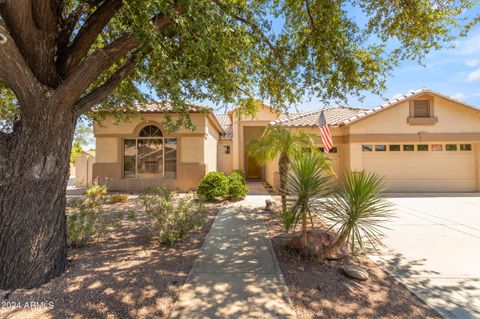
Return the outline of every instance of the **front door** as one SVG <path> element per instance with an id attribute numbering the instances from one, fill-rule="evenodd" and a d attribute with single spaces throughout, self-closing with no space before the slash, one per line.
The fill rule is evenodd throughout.
<path id="1" fill-rule="evenodd" d="M 261 167 L 259 166 L 254 158 L 250 156 L 247 156 L 246 167 L 246 178 L 249 179 L 260 179 L 261 177 Z"/>

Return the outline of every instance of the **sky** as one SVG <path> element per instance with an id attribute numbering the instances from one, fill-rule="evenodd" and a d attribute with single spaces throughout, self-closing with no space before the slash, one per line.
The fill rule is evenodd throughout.
<path id="1" fill-rule="evenodd" d="M 480 25 L 476 25 L 465 38 L 460 38 L 454 42 L 454 48 L 431 52 L 426 57 L 423 62 L 424 66 L 412 61 L 404 61 L 399 67 L 395 68 L 387 80 L 386 90 L 382 96 L 378 96 L 365 92 L 365 98 L 363 102 L 355 98 L 348 99 L 347 105 L 352 107 L 373 108 L 385 103 L 385 99 L 393 99 L 414 90 L 425 87 L 443 94 L 480 107 Z M 316 99 L 298 104 L 299 110 L 307 111 L 320 108 L 323 104 Z M 480 9 L 477 5 L 466 13 L 466 17 L 472 17 L 480 14 Z"/>

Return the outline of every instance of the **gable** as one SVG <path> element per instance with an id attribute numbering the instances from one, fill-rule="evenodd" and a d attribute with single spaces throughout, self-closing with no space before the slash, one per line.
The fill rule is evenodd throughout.
<path id="1" fill-rule="evenodd" d="M 430 133 L 463 133 L 470 132 L 475 133 L 480 132 L 480 111 L 472 107 L 465 104 L 432 92 L 417 94 L 396 104 L 378 111 L 352 122 L 349 126 L 350 134 L 413 134 L 421 132 Z M 410 115 L 410 101 L 417 99 L 433 99 L 434 115 L 439 121 L 433 125 L 411 125 L 407 121 Z"/>
<path id="2" fill-rule="evenodd" d="M 280 112 L 264 104 L 262 104 L 259 108 L 257 112 L 254 117 L 250 116 L 242 115 L 240 121 L 273 121 L 279 118 L 280 114 Z M 233 109 L 228 113 L 233 122 L 238 122 L 238 118 L 237 109 Z"/>

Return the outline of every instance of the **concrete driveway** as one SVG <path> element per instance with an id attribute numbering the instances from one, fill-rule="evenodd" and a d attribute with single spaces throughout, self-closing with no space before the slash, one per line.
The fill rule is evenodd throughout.
<path id="1" fill-rule="evenodd" d="M 382 249 L 382 254 L 371 256 L 374 260 L 384 265 L 388 271 L 395 275 L 413 292 L 447 318 L 480 318 L 480 194 L 440 194 L 430 195 L 394 194 L 389 200 L 394 203 L 396 218 L 387 225 L 390 229 L 385 232 L 389 236 L 385 241 L 386 248 Z"/>

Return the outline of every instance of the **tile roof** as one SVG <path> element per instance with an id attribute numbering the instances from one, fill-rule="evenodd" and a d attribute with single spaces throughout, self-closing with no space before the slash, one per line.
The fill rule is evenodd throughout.
<path id="1" fill-rule="evenodd" d="M 173 108 L 171 102 L 167 101 L 156 101 L 158 102 L 154 102 L 143 104 L 138 104 L 137 103 L 136 108 L 138 112 L 147 113 L 167 112 L 171 112 Z M 211 112 L 212 110 L 211 108 L 203 106 L 191 104 L 188 104 L 189 110 L 191 112 Z"/>
<path id="2" fill-rule="evenodd" d="M 322 109 L 318 109 L 310 112 L 292 114 L 271 122 L 272 125 L 276 125 L 280 124 L 289 127 L 316 127 L 320 113 L 321 113 Z M 365 109 L 354 108 L 342 106 L 338 106 L 336 107 L 329 107 L 324 109 L 326 120 L 329 126 L 340 126 L 340 123 L 354 116 L 360 112 L 364 112 Z"/>
<path id="3" fill-rule="evenodd" d="M 224 131 L 223 135 L 222 133 L 220 137 L 220 138 L 224 140 L 228 140 L 232 139 L 232 124 L 230 120 L 230 118 L 228 114 L 215 114 L 215 116 L 220 124 Z"/>

